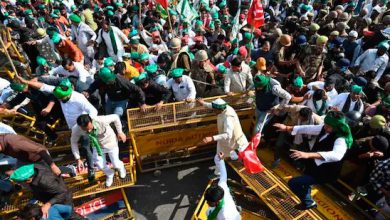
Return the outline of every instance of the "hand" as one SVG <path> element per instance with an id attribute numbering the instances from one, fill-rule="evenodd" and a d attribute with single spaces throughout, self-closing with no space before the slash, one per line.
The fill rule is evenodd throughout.
<path id="1" fill-rule="evenodd" d="M 222 160 L 224 159 L 224 153 L 223 152 L 219 152 L 218 155 L 219 159 Z"/>
<path id="2" fill-rule="evenodd" d="M 79 159 L 77 161 L 76 159 L 77 167 L 78 172 L 83 172 L 85 168 L 84 165 L 83 161 Z"/>
<path id="3" fill-rule="evenodd" d="M 86 98 L 90 98 L 88 97 L 90 96 L 88 92 L 84 91 L 82 93 Z"/>
<path id="4" fill-rule="evenodd" d="M 335 106 L 330 106 L 330 108 L 329 106 L 330 110 L 335 111 L 339 111 L 339 109 Z"/>
<path id="5" fill-rule="evenodd" d="M 48 213 L 51 206 L 51 204 L 49 203 L 45 203 L 41 208 L 42 214 L 42 218 L 44 219 L 48 219 L 49 216 Z"/>
<path id="6" fill-rule="evenodd" d="M 374 155 L 372 152 L 368 152 L 358 155 L 358 157 L 359 159 L 370 158 Z"/>
<path id="7" fill-rule="evenodd" d="M 17 109 L 5 109 L 5 112 L 8 114 L 16 114 L 17 113 Z"/>
<path id="8" fill-rule="evenodd" d="M 24 78 L 19 75 L 15 75 L 16 79 L 21 83 L 24 84 L 28 84 L 28 81 L 24 79 Z"/>
<path id="9" fill-rule="evenodd" d="M 306 93 L 303 97 L 304 100 L 307 100 L 311 98 L 312 96 L 312 94 L 308 93 Z"/>
<path id="10" fill-rule="evenodd" d="M 185 102 L 190 103 L 194 101 L 195 100 L 191 98 L 187 98 L 186 97 Z"/>
<path id="11" fill-rule="evenodd" d="M 233 92 L 229 92 L 228 91 L 227 96 L 233 96 L 235 94 Z"/>
<path id="12" fill-rule="evenodd" d="M 205 102 L 203 99 L 204 98 L 199 98 L 195 100 L 199 103 L 199 104 L 203 106 Z"/>
<path id="13" fill-rule="evenodd" d="M 274 125 L 273 123 L 273 127 L 277 128 L 277 131 L 282 132 L 287 131 L 287 126 L 283 124 L 279 123 L 275 123 Z"/>
<path id="14" fill-rule="evenodd" d="M 140 104 L 140 111 L 143 113 L 147 112 L 146 111 L 147 105 L 146 104 L 142 104 L 141 106 Z"/>
<path id="15" fill-rule="evenodd" d="M 163 102 L 161 102 L 163 101 L 159 102 L 155 105 L 154 109 L 157 111 L 161 109 L 163 105 Z"/>
<path id="16" fill-rule="evenodd" d="M 292 153 L 290 155 L 291 158 L 295 160 L 302 159 L 308 159 L 309 157 L 308 153 L 296 150 L 290 149 L 290 150 Z"/>
<path id="17" fill-rule="evenodd" d="M 206 138 L 202 138 L 204 139 L 202 140 L 204 144 L 206 144 L 212 142 L 213 142 L 213 137 L 204 137 Z"/>
<path id="18" fill-rule="evenodd" d="M 47 115 L 51 112 L 51 108 L 44 108 L 43 110 L 42 108 L 41 114 L 42 116 L 46 116 Z"/>
<path id="19" fill-rule="evenodd" d="M 52 163 L 50 166 L 53 173 L 57 176 L 59 176 L 61 173 L 61 171 L 55 163 Z"/>
<path id="20" fill-rule="evenodd" d="M 125 134 L 123 133 L 118 133 L 117 138 L 118 136 L 118 140 L 122 141 L 124 144 L 126 142 L 127 138 Z"/>
<path id="21" fill-rule="evenodd" d="M 383 152 L 379 151 L 374 151 L 373 153 L 373 157 L 383 157 L 384 156 Z"/>
<path id="22" fill-rule="evenodd" d="M 255 96 L 255 92 L 251 90 L 250 89 L 247 93 L 247 95 L 251 97 Z"/>

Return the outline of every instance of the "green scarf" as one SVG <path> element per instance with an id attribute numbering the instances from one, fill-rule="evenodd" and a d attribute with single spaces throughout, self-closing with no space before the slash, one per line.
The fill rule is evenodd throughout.
<path id="1" fill-rule="evenodd" d="M 92 130 L 90 133 L 88 133 L 89 138 L 91 142 L 92 147 L 95 147 L 99 156 L 102 156 L 103 154 L 101 146 L 98 140 L 98 134 L 97 125 L 95 121 L 92 122 L 94 128 Z"/>
<path id="2" fill-rule="evenodd" d="M 261 87 L 262 87 L 264 92 L 270 92 L 272 90 L 272 86 L 270 82 L 271 81 L 270 77 L 263 75 L 256 75 L 253 80 L 254 81 L 254 85 L 256 88 Z"/>
<path id="3" fill-rule="evenodd" d="M 113 29 L 111 28 L 110 27 L 109 33 L 112 46 L 115 54 L 117 54 L 118 50 L 117 47 L 116 40 Z"/>
<path id="4" fill-rule="evenodd" d="M 219 202 L 215 209 L 207 216 L 207 220 L 215 220 L 220 211 L 224 205 L 224 199 L 222 198 Z"/>
<path id="5" fill-rule="evenodd" d="M 316 113 L 320 116 L 322 116 L 325 112 L 327 106 L 326 103 L 327 101 L 326 100 L 322 100 L 322 104 L 320 108 L 318 108 L 317 101 L 313 100 L 312 99 L 313 103 L 313 104 L 316 110 Z"/>
<path id="6" fill-rule="evenodd" d="M 349 125 L 346 123 L 346 119 L 345 117 L 338 119 L 335 118 L 332 114 L 332 112 L 329 112 L 326 116 L 324 120 L 325 124 L 326 124 L 332 127 L 334 132 L 335 132 L 338 137 L 344 137 L 348 149 L 352 146 L 353 140 L 353 139 Z"/>

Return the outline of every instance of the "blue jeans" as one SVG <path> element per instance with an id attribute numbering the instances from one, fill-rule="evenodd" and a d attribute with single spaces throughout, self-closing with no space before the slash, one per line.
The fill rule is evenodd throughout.
<path id="1" fill-rule="evenodd" d="M 311 186 L 319 183 L 312 177 L 307 175 L 303 175 L 301 176 L 295 177 L 291 179 L 288 183 L 289 187 L 299 198 L 303 204 L 307 207 L 308 207 L 314 203 L 314 201 L 311 196 Z"/>
<path id="2" fill-rule="evenodd" d="M 127 107 L 128 100 L 116 101 L 111 101 L 108 97 L 105 108 L 106 114 L 117 114 L 120 118 L 123 115 Z"/>
<path id="3" fill-rule="evenodd" d="M 265 122 L 264 121 L 265 117 L 267 113 L 267 111 L 261 111 L 256 108 L 255 116 L 256 118 L 256 123 L 255 128 L 253 134 L 255 134 L 259 132 L 261 128 L 263 123 L 267 123 Z"/>

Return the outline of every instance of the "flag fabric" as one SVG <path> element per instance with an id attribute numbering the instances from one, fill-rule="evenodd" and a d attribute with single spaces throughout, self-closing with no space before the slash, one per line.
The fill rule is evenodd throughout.
<path id="1" fill-rule="evenodd" d="M 180 0 L 176 7 L 176 8 L 178 12 L 181 16 L 182 19 L 187 21 L 190 22 L 199 16 L 196 10 L 190 5 L 189 0 Z"/>
<path id="2" fill-rule="evenodd" d="M 235 38 L 238 38 L 238 36 L 237 36 L 239 32 L 240 27 L 239 22 L 239 18 L 241 7 L 241 0 L 239 0 L 238 10 L 232 22 L 232 35 L 231 35 L 232 37 L 233 39 L 230 39 L 232 40 Z"/>
<path id="3" fill-rule="evenodd" d="M 156 2 L 160 4 L 164 9 L 167 9 L 169 4 L 168 1 L 169 0 L 156 0 Z"/>
<path id="4" fill-rule="evenodd" d="M 239 159 L 243 160 L 244 166 L 249 173 L 254 174 L 262 172 L 264 168 L 259 159 L 257 155 L 257 151 L 256 150 L 258 145 L 259 145 L 261 137 L 261 131 L 253 136 L 251 142 L 250 142 L 245 150 L 241 152 L 239 152 Z"/>
<path id="5" fill-rule="evenodd" d="M 165 19 L 168 17 L 167 10 L 163 8 L 163 6 L 159 4 L 157 4 L 156 11 L 160 13 L 161 17 Z"/>
<path id="6" fill-rule="evenodd" d="M 247 21 L 252 27 L 257 28 L 261 27 L 264 23 L 264 14 L 263 7 L 261 1 L 262 0 L 253 0 L 253 1 L 249 10 L 248 13 Z"/>

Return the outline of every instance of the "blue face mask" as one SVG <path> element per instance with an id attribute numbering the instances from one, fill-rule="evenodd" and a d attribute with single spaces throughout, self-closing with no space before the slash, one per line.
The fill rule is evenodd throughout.
<path id="1" fill-rule="evenodd" d="M 341 70 L 340 71 L 344 73 L 345 72 L 347 71 L 347 67 L 343 67 L 339 69 Z"/>

